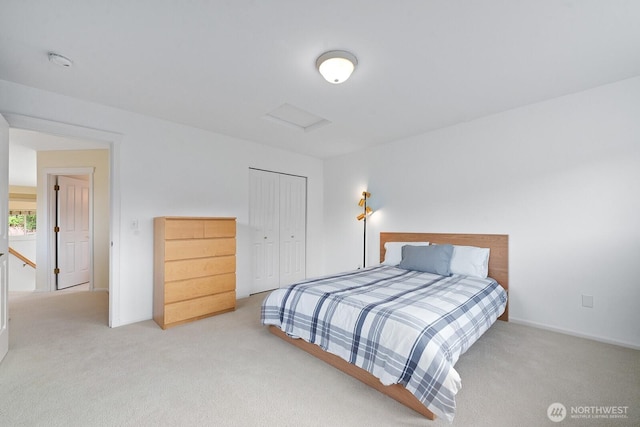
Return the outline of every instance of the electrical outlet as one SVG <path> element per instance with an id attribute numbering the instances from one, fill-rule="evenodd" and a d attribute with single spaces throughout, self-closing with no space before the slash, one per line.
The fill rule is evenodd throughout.
<path id="1" fill-rule="evenodd" d="M 589 308 L 593 308 L 593 296 L 591 295 L 584 295 L 583 293 L 582 298 L 582 307 Z"/>

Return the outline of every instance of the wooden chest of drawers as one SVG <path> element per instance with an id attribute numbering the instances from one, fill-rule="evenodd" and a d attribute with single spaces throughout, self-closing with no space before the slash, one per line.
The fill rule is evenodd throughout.
<path id="1" fill-rule="evenodd" d="M 154 293 L 153 318 L 162 329 L 180 324 L 221 313 L 234 310 L 236 303 L 236 256 L 236 218 L 176 217 L 156 217 L 154 221 Z"/>

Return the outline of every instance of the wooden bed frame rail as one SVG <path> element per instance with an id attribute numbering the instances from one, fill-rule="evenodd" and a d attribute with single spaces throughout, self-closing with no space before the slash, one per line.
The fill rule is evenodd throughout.
<path id="1" fill-rule="evenodd" d="M 335 355 L 322 350 L 318 345 L 310 343 L 301 339 L 295 339 L 290 337 L 275 325 L 269 325 L 269 331 L 280 338 L 318 358 L 367 385 L 392 398 L 402 404 L 412 409 L 431 420 L 435 419 L 435 415 L 420 402 L 414 395 L 401 385 L 397 384 L 386 386 L 381 383 L 379 379 L 360 367 L 350 363 Z"/>

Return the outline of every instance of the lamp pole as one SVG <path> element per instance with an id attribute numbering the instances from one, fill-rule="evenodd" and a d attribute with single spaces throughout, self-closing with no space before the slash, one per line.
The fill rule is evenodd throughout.
<path id="1" fill-rule="evenodd" d="M 364 199 L 364 217 L 363 219 L 364 223 L 363 244 L 363 268 L 365 268 L 366 264 L 366 235 L 367 215 L 367 210 L 366 212 L 367 206 L 367 199 L 365 194 Z"/>

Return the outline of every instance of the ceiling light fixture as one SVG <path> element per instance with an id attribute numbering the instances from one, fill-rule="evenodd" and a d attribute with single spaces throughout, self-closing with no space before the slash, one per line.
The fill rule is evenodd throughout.
<path id="1" fill-rule="evenodd" d="M 57 65 L 65 67 L 71 67 L 73 63 L 70 59 L 62 55 L 53 52 L 49 52 L 48 55 L 49 61 Z"/>
<path id="2" fill-rule="evenodd" d="M 342 83 L 348 79 L 354 70 L 358 62 L 356 57 L 354 55 L 346 51 L 336 50 L 323 53 L 316 61 L 316 66 L 323 77 L 329 82 L 333 84 L 338 84 Z"/>

